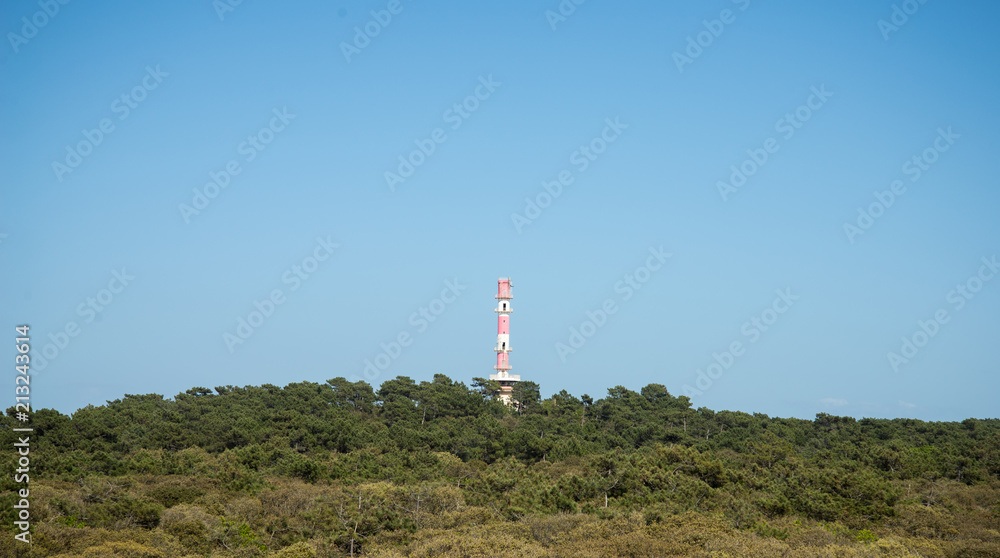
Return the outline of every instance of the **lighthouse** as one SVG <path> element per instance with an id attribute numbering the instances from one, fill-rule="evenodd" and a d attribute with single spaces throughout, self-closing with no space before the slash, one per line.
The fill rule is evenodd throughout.
<path id="1" fill-rule="evenodd" d="M 512 311 L 511 304 L 512 297 L 511 292 L 512 284 L 510 278 L 498 278 L 497 307 L 495 311 L 498 315 L 497 342 L 495 347 L 496 357 L 495 374 L 490 374 L 489 379 L 498 381 L 499 387 L 498 398 L 507 405 L 516 405 L 517 401 L 513 399 L 513 385 L 520 380 L 520 375 L 510 375 L 511 366 L 509 360 L 509 354 L 511 350 L 509 336 L 509 318 Z"/>

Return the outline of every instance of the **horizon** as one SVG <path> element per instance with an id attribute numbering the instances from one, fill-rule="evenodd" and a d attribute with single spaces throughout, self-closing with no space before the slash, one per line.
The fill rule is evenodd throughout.
<path id="1" fill-rule="evenodd" d="M 342 377 L 378 385 L 399 375 L 430 382 L 437 372 L 464 384 L 495 371 L 496 278 L 513 278 L 510 372 L 540 385 L 543 400 L 560 390 L 602 399 L 610 388 L 660 384 L 699 407 L 811 420 L 815 415 L 943 421 L 1000 417 L 996 344 L 1000 321 L 1000 225 L 995 153 L 1000 143 L 1000 43 L 992 29 L 1000 4 L 887 1 L 824 5 L 728 0 L 681 6 L 561 1 L 470 7 L 453 1 L 430 8 L 404 0 L 275 5 L 187 0 L 166 5 L 48 3 L 21 0 L 0 5 L 6 44 L 0 51 L 0 116 L 7 125 L 0 144 L 0 297 L 9 335 L 3 354 L 14 360 L 15 326 L 30 325 L 32 405 L 68 414 L 133 394 L 180 394 L 193 387 L 277 385 Z"/>

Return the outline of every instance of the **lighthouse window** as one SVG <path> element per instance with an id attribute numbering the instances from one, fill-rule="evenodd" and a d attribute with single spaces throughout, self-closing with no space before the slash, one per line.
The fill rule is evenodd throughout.
<path id="1" fill-rule="evenodd" d="M 502 305 L 502 309 L 505 310 L 507 309 L 507 304 L 505 301 Z"/>
<path id="2" fill-rule="evenodd" d="M 506 343 L 504 342 L 502 342 L 502 349 L 505 350 L 506 348 Z"/>

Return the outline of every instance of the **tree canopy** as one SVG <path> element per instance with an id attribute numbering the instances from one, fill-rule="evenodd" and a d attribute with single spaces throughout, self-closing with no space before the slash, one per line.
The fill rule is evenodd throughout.
<path id="1" fill-rule="evenodd" d="M 169 399 L 159 394 L 132 395 L 80 409 L 70 416 L 46 408 L 33 413 L 31 492 L 38 497 L 34 527 L 49 555 L 84 551 L 66 536 L 73 530 L 102 533 L 89 548 L 103 548 L 112 555 L 127 541 L 111 535 L 128 531 L 128 543 L 156 548 L 157 542 L 196 556 L 241 552 L 328 552 L 359 555 L 387 544 L 416 549 L 436 539 L 426 529 L 472 529 L 491 522 L 532 525 L 538 532 L 523 543 L 544 546 L 560 533 L 622 521 L 620 530 L 645 541 L 653 527 L 692 513 L 739 533 L 783 541 L 797 529 L 824 529 L 849 546 L 874 533 L 955 541 L 973 539 L 1000 550 L 1000 419 L 970 419 L 960 422 L 927 422 L 909 419 L 861 419 L 820 414 L 811 421 L 693 407 L 688 397 L 672 395 L 663 384 L 650 384 L 637 391 L 615 385 L 600 400 L 562 390 L 543 400 L 535 382 L 518 382 L 514 396 L 522 404 L 511 408 L 492 398 L 496 382 L 474 377 L 470 387 L 437 373 L 430 382 L 399 376 L 378 387 L 337 377 L 323 383 L 301 382 L 284 385 L 194 387 Z M 7 530 L 14 522 L 15 484 L 8 475 L 0 513 Z M 289 503 L 253 513 L 237 504 L 247 498 L 262 504 L 277 491 Z M 4 418 L 6 442 L 13 443 L 13 407 Z M 0 458 L 8 472 L 16 468 L 16 454 L 7 451 Z"/>

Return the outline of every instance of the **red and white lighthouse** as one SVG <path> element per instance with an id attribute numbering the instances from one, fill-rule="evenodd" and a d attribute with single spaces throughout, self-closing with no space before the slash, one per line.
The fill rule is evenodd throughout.
<path id="1" fill-rule="evenodd" d="M 494 368 L 497 373 L 490 375 L 490 379 L 498 381 L 500 387 L 498 397 L 502 401 L 507 404 L 517 404 L 513 397 L 513 385 L 520 380 L 519 375 L 510 375 L 511 368 L 509 360 L 509 354 L 511 350 L 509 336 L 509 318 L 512 311 L 511 304 L 512 297 L 511 292 L 512 284 L 510 278 L 498 278 L 498 293 L 495 298 L 499 301 L 495 310 L 498 315 L 497 343 L 495 348 L 496 356 L 496 364 Z"/>

